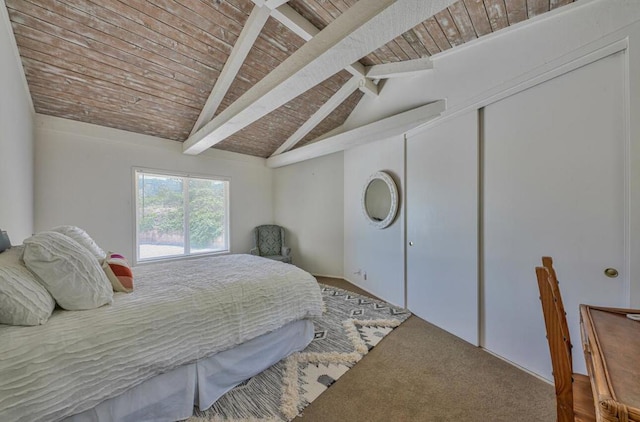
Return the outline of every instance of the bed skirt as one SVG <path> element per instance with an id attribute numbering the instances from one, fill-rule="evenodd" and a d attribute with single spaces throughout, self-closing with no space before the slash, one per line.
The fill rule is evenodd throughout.
<path id="1" fill-rule="evenodd" d="M 184 365 L 152 378 L 111 399 L 105 401 L 93 408 L 65 419 L 65 422 L 171 422 L 189 418 L 193 413 L 193 406 L 197 405 L 202 409 L 206 409 L 227 392 L 245 380 L 261 372 L 292 353 L 303 350 L 311 341 L 314 335 L 314 325 L 310 320 L 304 319 L 287 324 L 281 328 L 253 339 L 233 348 L 200 360 L 192 364 Z"/>

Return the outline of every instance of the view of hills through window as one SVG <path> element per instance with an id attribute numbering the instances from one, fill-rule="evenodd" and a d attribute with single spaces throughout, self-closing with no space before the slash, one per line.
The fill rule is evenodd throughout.
<path id="1" fill-rule="evenodd" d="M 228 250 L 228 181 L 175 175 L 166 175 L 136 170 L 136 211 L 138 260 L 143 260 L 224 251 Z"/>

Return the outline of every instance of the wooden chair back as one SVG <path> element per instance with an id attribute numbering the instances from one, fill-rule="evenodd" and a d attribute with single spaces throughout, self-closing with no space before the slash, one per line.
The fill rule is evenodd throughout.
<path id="1" fill-rule="evenodd" d="M 566 313 L 559 287 L 559 282 L 554 268 L 553 267 L 553 259 L 550 257 L 542 257 L 543 268 L 546 268 L 549 274 L 549 282 L 555 302 L 557 311 L 558 311 L 562 331 L 565 336 L 568 343 L 569 351 L 570 356 L 573 346 L 570 339 L 568 324 L 566 318 Z"/>
<path id="2" fill-rule="evenodd" d="M 537 267 L 536 272 L 546 329 L 552 364 L 557 404 L 557 422 L 571 422 L 575 421 L 572 381 L 573 372 L 572 365 L 571 344 L 566 316 L 555 271 L 550 257 L 543 257 L 543 267 Z"/>

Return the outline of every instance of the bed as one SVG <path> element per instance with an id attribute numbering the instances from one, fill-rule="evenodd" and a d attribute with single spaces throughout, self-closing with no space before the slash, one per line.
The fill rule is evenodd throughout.
<path id="1" fill-rule="evenodd" d="M 0 325 L 0 421 L 171 421 L 188 418 L 197 404 L 204 409 L 237 384 L 267 368 L 292 352 L 303 350 L 313 337 L 313 318 L 322 314 L 322 301 L 319 287 L 313 276 L 294 266 L 250 255 L 229 255 L 150 264 L 134 268 L 135 289 L 132 294 L 114 293 L 113 304 L 86 311 L 55 310 L 46 324 L 30 327 Z"/>

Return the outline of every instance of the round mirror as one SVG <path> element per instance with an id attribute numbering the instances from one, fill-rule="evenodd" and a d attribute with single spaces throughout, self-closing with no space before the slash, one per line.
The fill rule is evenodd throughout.
<path id="1" fill-rule="evenodd" d="M 394 181 L 388 173 L 380 171 L 371 175 L 367 181 L 363 190 L 362 199 L 362 209 L 368 221 L 377 228 L 382 229 L 388 227 L 393 221 L 396 215 L 398 206 L 398 200 L 397 189 Z"/>

